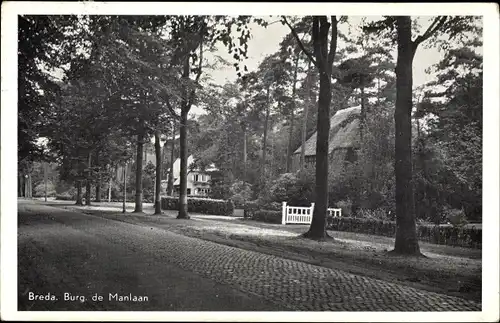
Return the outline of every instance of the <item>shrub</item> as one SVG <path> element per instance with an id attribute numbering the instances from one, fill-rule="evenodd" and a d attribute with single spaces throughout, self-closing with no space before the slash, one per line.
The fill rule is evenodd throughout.
<path id="1" fill-rule="evenodd" d="M 258 210 L 253 214 L 252 219 L 259 221 L 270 223 L 280 224 L 282 219 L 282 212 L 280 211 L 266 210 Z"/>
<path id="2" fill-rule="evenodd" d="M 345 217 L 350 217 L 352 213 L 352 202 L 349 200 L 342 200 L 338 202 L 337 201 L 336 206 L 337 208 L 341 208 L 342 210 L 342 216 Z"/>
<path id="3" fill-rule="evenodd" d="M 257 201 L 250 201 L 246 203 L 244 207 L 244 218 L 253 218 L 254 213 L 259 209 L 259 202 Z"/>
<path id="4" fill-rule="evenodd" d="M 449 222 L 451 224 L 455 227 L 462 227 L 466 224 L 468 223 L 466 216 L 464 211 L 459 209 L 450 209 L 446 208 L 444 211 L 444 214 L 446 218 Z"/>
<path id="5" fill-rule="evenodd" d="M 238 181 L 234 183 L 233 183 L 230 188 L 231 197 L 230 199 L 234 202 L 236 207 L 241 208 L 239 207 L 243 207 L 246 202 L 247 201 L 251 199 L 253 193 L 252 190 L 252 185 L 248 183 L 242 181 Z"/>
<path id="6" fill-rule="evenodd" d="M 417 225 L 417 238 L 422 241 L 438 244 L 475 248 L 481 248 L 482 244 L 482 230 L 474 227 L 467 228 L 461 227 L 426 225 Z M 327 228 L 331 230 L 355 232 L 360 233 L 394 237 L 396 232 L 396 221 L 386 221 L 374 219 L 360 218 L 352 218 L 348 217 L 334 218 L 329 217 L 327 220 Z"/>
<path id="7" fill-rule="evenodd" d="M 193 212 L 205 214 L 220 215 L 230 216 L 233 215 L 234 209 L 234 203 L 231 201 L 210 199 L 206 198 L 194 198 L 190 197 L 187 199 L 188 205 L 188 212 Z M 162 209 L 169 210 L 177 210 L 179 207 L 179 199 L 180 198 L 176 197 L 165 196 L 161 198 L 161 205 Z"/>
<path id="8" fill-rule="evenodd" d="M 73 197 L 69 195 L 56 195 L 56 200 L 76 200 L 76 197 Z"/>
<path id="9" fill-rule="evenodd" d="M 369 209 L 360 209 L 358 212 L 358 216 L 362 218 L 378 220 L 387 221 L 391 221 L 390 217 L 385 209 L 379 208 L 373 210 Z"/>
<path id="10" fill-rule="evenodd" d="M 282 203 L 276 202 L 272 202 L 265 204 L 262 208 L 262 209 L 274 211 L 282 211 Z"/>
<path id="11" fill-rule="evenodd" d="M 271 202 L 277 202 L 279 203 L 286 202 L 291 205 L 298 206 L 309 206 L 313 199 L 313 187 L 309 177 L 303 174 L 284 173 L 271 183 L 269 189 L 261 193 L 261 197 L 266 205 Z"/>
<path id="12" fill-rule="evenodd" d="M 42 182 L 35 186 L 33 194 L 34 197 L 44 197 L 45 195 L 45 184 L 46 183 Z M 49 197 L 53 197 L 57 195 L 56 191 L 55 186 L 51 181 L 48 181 L 47 184 L 47 196 Z"/>

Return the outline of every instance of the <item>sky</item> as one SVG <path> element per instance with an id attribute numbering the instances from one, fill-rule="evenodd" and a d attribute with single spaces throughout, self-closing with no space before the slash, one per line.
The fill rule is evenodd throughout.
<path id="1" fill-rule="evenodd" d="M 258 66 L 265 56 L 269 55 L 277 51 L 280 43 L 284 36 L 290 32 L 289 27 L 278 22 L 269 24 L 266 28 L 252 23 L 251 29 L 252 37 L 248 44 L 248 58 L 242 63 L 247 65 L 248 71 L 253 71 L 257 70 Z M 413 82 L 415 88 L 432 80 L 432 75 L 427 74 L 425 70 L 439 61 L 442 55 L 436 48 L 426 48 L 421 45 L 418 49 L 414 59 L 413 70 Z M 204 72 L 211 77 L 214 83 L 222 85 L 228 81 L 233 83 L 237 78 L 235 68 L 231 65 L 225 68 L 219 68 L 215 70 L 208 70 Z M 219 45 L 217 51 L 213 54 L 218 55 L 233 63 L 232 55 L 229 55 L 223 45 Z M 349 16 L 349 23 L 354 30 L 361 21 L 362 16 Z M 422 33 L 430 23 L 429 17 L 421 17 L 417 19 L 421 25 Z M 339 29 L 346 34 L 349 28 L 347 24 L 340 24 Z M 192 114 L 200 114 L 204 112 L 199 108 L 193 106 Z M 278 17 L 267 17 L 268 22 L 277 21 Z M 381 18 L 373 16 L 368 18 L 373 20 Z M 395 55 L 396 47 L 393 51 Z"/>

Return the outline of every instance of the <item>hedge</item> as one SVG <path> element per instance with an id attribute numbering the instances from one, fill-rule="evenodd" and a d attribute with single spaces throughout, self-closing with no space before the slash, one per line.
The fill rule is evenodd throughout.
<path id="1" fill-rule="evenodd" d="M 56 200 L 62 200 L 66 201 L 71 200 L 75 200 L 77 199 L 71 196 L 65 195 L 56 195 Z"/>
<path id="2" fill-rule="evenodd" d="M 437 244 L 473 248 L 481 249 L 482 245 L 482 230 L 472 227 L 464 227 L 460 228 L 451 226 L 417 225 L 417 238 L 421 241 Z M 375 235 L 391 237 L 395 237 L 396 229 L 396 222 L 373 219 L 344 217 L 336 218 L 329 217 L 327 220 L 327 228 L 330 230 L 354 232 Z M 245 217 L 249 217 L 257 221 L 281 224 L 282 211 L 266 210 L 261 210 L 256 203 L 247 203 L 245 210 Z"/>
<path id="3" fill-rule="evenodd" d="M 449 227 L 430 225 L 417 225 L 417 237 L 419 240 L 436 244 L 474 248 L 482 248 L 482 230 L 472 227 L 464 227 L 460 228 L 451 226 Z M 338 218 L 333 218 L 329 217 L 327 221 L 327 228 L 331 230 L 353 232 L 377 235 L 390 237 L 394 237 L 396 232 L 396 221 L 385 221 L 373 219 L 355 218 L 344 217 Z"/>
<path id="4" fill-rule="evenodd" d="M 259 221 L 267 222 L 270 223 L 281 224 L 282 218 L 282 213 L 281 211 L 267 210 L 258 210 L 253 213 L 252 219 Z"/>
<path id="5" fill-rule="evenodd" d="M 193 212 L 205 214 L 230 216 L 233 215 L 234 209 L 234 205 L 232 201 L 219 200 L 204 198 L 194 198 L 190 197 L 187 199 L 188 203 L 188 212 Z M 161 208 L 165 210 L 178 210 L 179 197 L 165 196 L 161 198 Z"/>

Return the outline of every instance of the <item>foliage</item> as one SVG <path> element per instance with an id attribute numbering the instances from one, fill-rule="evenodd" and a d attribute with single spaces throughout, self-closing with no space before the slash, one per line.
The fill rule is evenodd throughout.
<path id="1" fill-rule="evenodd" d="M 455 227 L 462 227 L 468 223 L 464 210 L 446 208 L 443 213 L 444 213 L 445 218 Z"/>
<path id="2" fill-rule="evenodd" d="M 421 241 L 437 244 L 481 249 L 482 244 L 482 230 L 474 227 L 467 227 L 459 228 L 450 226 L 419 225 L 417 228 L 417 238 Z M 366 234 L 378 235 L 390 237 L 394 237 L 396 233 L 396 221 L 387 221 L 376 219 L 340 217 L 342 218 L 328 218 L 328 227 L 330 230 L 354 232 Z"/>
<path id="3" fill-rule="evenodd" d="M 335 206 L 342 209 L 342 216 L 348 217 L 351 215 L 352 211 L 352 202 L 349 200 L 342 200 L 338 202 L 337 202 Z"/>
<path id="4" fill-rule="evenodd" d="M 198 198 L 188 197 L 188 212 L 193 212 L 212 215 L 220 215 L 229 216 L 233 215 L 234 209 L 234 204 L 230 201 L 199 198 Z M 162 209 L 167 210 L 178 210 L 179 206 L 179 198 L 167 197 L 161 197 L 161 203 Z"/>
<path id="5" fill-rule="evenodd" d="M 253 194 L 251 184 L 242 181 L 238 181 L 234 183 L 233 183 L 230 188 L 231 197 L 230 199 L 232 200 L 236 207 L 240 207 L 244 205 L 245 205 L 246 201 L 250 200 Z"/>
<path id="6" fill-rule="evenodd" d="M 40 183 L 34 187 L 33 197 L 44 197 L 45 195 L 45 185 L 44 183 Z M 52 197 L 56 196 L 56 192 L 54 183 L 52 182 L 47 182 L 47 195 L 48 197 Z"/>
<path id="7" fill-rule="evenodd" d="M 275 202 L 281 203 L 286 202 L 291 205 L 298 206 L 310 206 L 312 199 L 312 186 L 307 177 L 298 175 L 293 173 L 284 173 L 271 183 L 269 190 L 264 191 L 262 195 L 262 199 L 264 203 Z"/>
<path id="8" fill-rule="evenodd" d="M 255 220 L 270 223 L 281 224 L 282 218 L 282 212 L 280 211 L 266 210 L 258 210 L 253 214 L 252 219 Z"/>
<path id="9" fill-rule="evenodd" d="M 255 200 L 256 201 L 250 201 L 245 204 L 244 209 L 244 218 L 253 218 L 255 212 L 259 210 L 260 206 L 260 205 L 259 201 Z"/>

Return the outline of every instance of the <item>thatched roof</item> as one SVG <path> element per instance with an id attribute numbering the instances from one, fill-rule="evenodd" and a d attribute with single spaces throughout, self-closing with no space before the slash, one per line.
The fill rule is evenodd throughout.
<path id="1" fill-rule="evenodd" d="M 329 147 L 328 152 L 329 154 L 336 149 L 353 147 L 357 147 L 359 144 L 359 118 L 361 111 L 361 106 L 348 108 L 337 111 L 330 121 Z M 305 156 L 312 156 L 316 155 L 316 151 L 317 131 L 305 142 Z M 296 154 L 301 154 L 301 146 L 293 153 Z"/>

